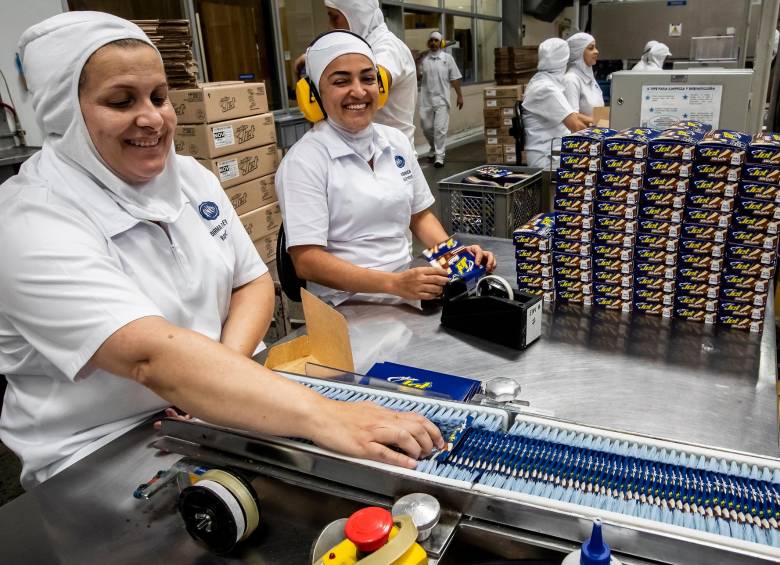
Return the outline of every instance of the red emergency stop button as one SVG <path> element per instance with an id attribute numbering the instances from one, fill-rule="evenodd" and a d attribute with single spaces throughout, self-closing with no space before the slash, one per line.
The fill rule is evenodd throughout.
<path id="1" fill-rule="evenodd" d="M 345 525 L 345 535 L 357 548 L 360 552 L 367 553 L 375 551 L 387 543 L 393 524 L 392 514 L 388 510 L 377 507 L 367 507 L 352 514 Z"/>

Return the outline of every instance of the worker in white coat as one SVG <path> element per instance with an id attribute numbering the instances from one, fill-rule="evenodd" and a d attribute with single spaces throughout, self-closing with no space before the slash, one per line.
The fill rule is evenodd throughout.
<path id="1" fill-rule="evenodd" d="M 22 485 L 31 488 L 172 405 L 216 425 L 290 437 L 300 437 L 339 451 L 414 468 L 417 457 L 444 443 L 434 424 L 420 417 L 391 411 L 375 405 L 335 402 L 276 374 L 250 359 L 270 323 L 274 301 L 272 280 L 217 178 L 192 158 L 176 155 L 172 147 L 177 117 L 168 99 L 166 77 L 161 56 L 138 25 L 105 13 L 73 10 L 50 18 L 24 31 L 18 47 L 37 120 L 45 136 L 42 149 L 0 188 L 0 373 L 8 380 L 0 423 L 0 438 L 22 461 Z"/>
<path id="2" fill-rule="evenodd" d="M 593 68 L 597 61 L 599 54 L 594 37 L 587 33 L 579 32 L 566 39 L 570 49 L 570 56 L 567 71 L 564 77 L 566 97 L 573 108 L 583 114 L 592 115 L 594 107 L 604 107 L 604 102 L 602 90 L 595 78 Z"/>
<path id="3" fill-rule="evenodd" d="M 666 58 L 672 55 L 668 47 L 663 43 L 654 41 L 650 41 L 640 60 L 632 69 L 636 71 L 656 71 L 663 70 L 663 66 Z"/>
<path id="4" fill-rule="evenodd" d="M 276 174 L 275 182 L 283 217 L 287 247 L 298 276 L 308 281 L 307 288 L 329 303 L 338 304 L 350 299 L 383 302 L 416 301 L 438 297 L 448 280 L 445 271 L 438 267 L 411 267 L 411 243 L 407 236 L 408 229 L 428 248 L 444 241 L 449 237 L 431 209 L 434 199 L 408 139 L 397 129 L 372 122 L 380 102 L 375 55 L 365 41 L 349 32 L 337 30 L 318 38 L 306 52 L 306 72 L 310 87 L 316 89 L 322 117 L 286 154 Z M 495 265 L 493 254 L 471 245 L 474 257 L 491 271 Z"/>
<path id="5" fill-rule="evenodd" d="M 562 137 L 569 133 L 583 129 L 593 123 L 593 117 L 576 112 L 566 97 L 564 77 L 570 53 L 569 46 L 564 39 L 552 38 L 544 41 L 539 45 L 537 72 L 530 81 L 525 91 L 522 106 L 525 146 L 528 166 L 556 169 L 558 160 L 553 158 L 551 151 L 559 150 Z"/>
<path id="6" fill-rule="evenodd" d="M 387 70 L 392 94 L 383 108 L 378 111 L 375 119 L 377 123 L 387 125 L 401 130 L 414 146 L 414 116 L 417 100 L 417 72 L 414 58 L 409 48 L 389 30 L 385 22 L 378 0 L 325 0 L 331 29 L 347 29 L 363 37 L 370 45 L 374 53 L 378 64 Z M 303 67 L 303 56 L 295 62 L 299 67 Z"/>
<path id="7" fill-rule="evenodd" d="M 442 35 L 437 31 L 433 31 L 430 36 L 428 43 L 429 50 L 422 55 L 419 65 L 421 82 L 420 99 L 420 121 L 425 137 L 429 144 L 435 167 L 444 167 L 446 139 L 449 126 L 450 112 L 450 87 L 454 88 L 457 97 L 455 102 L 459 110 L 463 108 L 463 97 L 461 89 L 461 80 L 462 76 L 452 56 L 441 49 Z"/>

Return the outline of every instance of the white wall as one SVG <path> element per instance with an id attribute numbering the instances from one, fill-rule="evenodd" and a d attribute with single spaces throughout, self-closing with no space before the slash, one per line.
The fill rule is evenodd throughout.
<path id="1" fill-rule="evenodd" d="M 462 110 L 458 110 L 456 104 L 456 95 L 454 89 L 451 88 L 450 93 L 451 106 L 450 119 L 448 134 L 451 135 L 471 129 L 476 128 L 484 128 L 483 105 L 483 90 L 488 84 L 485 83 L 481 84 L 473 84 L 461 86 L 464 99 L 464 106 Z M 419 118 L 419 99 L 418 106 L 415 113 L 415 145 L 419 146 L 427 143 L 421 128 Z"/>
<path id="2" fill-rule="evenodd" d="M 564 37 L 566 31 L 568 31 L 574 20 L 574 10 L 571 6 L 563 9 L 553 22 L 545 22 L 524 13 L 522 17 L 522 23 L 524 30 L 524 35 L 522 41 L 522 45 L 537 45 L 546 39 L 553 37 Z"/>
<path id="3" fill-rule="evenodd" d="M 42 134 L 37 125 L 32 107 L 31 97 L 24 87 L 15 64 L 15 56 L 18 40 L 23 31 L 32 25 L 41 21 L 53 15 L 63 12 L 62 0 L 25 0 L 21 2 L 11 2 L 13 7 L 6 6 L 2 8 L 2 15 L 0 19 L 0 69 L 6 78 L 23 128 L 27 134 L 26 145 L 39 146 L 43 143 Z M 10 104 L 11 100 L 5 100 L 8 96 L 3 83 L 0 87 L 0 94 L 5 102 Z M 52 64 L 57 64 L 56 60 L 52 60 Z"/>

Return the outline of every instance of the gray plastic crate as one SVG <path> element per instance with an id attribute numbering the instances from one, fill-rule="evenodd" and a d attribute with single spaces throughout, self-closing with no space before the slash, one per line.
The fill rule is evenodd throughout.
<path id="1" fill-rule="evenodd" d="M 537 168 L 507 165 L 499 165 L 514 172 L 528 173 L 532 176 L 515 184 L 504 187 L 487 187 L 463 183 L 462 179 L 473 174 L 480 166 L 451 176 L 439 181 L 439 195 L 442 224 L 449 234 L 459 232 L 505 238 L 510 238 L 515 228 L 521 225 L 541 211 L 542 191 L 542 170 Z"/>

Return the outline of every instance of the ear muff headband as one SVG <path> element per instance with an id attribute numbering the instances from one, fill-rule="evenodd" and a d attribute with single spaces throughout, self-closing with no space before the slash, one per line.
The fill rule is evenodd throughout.
<path id="1" fill-rule="evenodd" d="M 315 123 L 327 118 L 317 87 L 308 76 L 304 75 L 296 82 L 295 93 L 299 109 L 308 121 Z M 383 67 L 377 64 L 377 79 L 379 94 L 377 101 L 377 109 L 381 109 L 386 103 L 389 96 L 390 84 L 388 71 Z M 330 30 L 319 35 L 311 42 L 310 47 L 323 37 L 332 33 L 348 33 L 358 38 L 370 47 L 367 41 L 359 35 L 347 30 Z"/>

